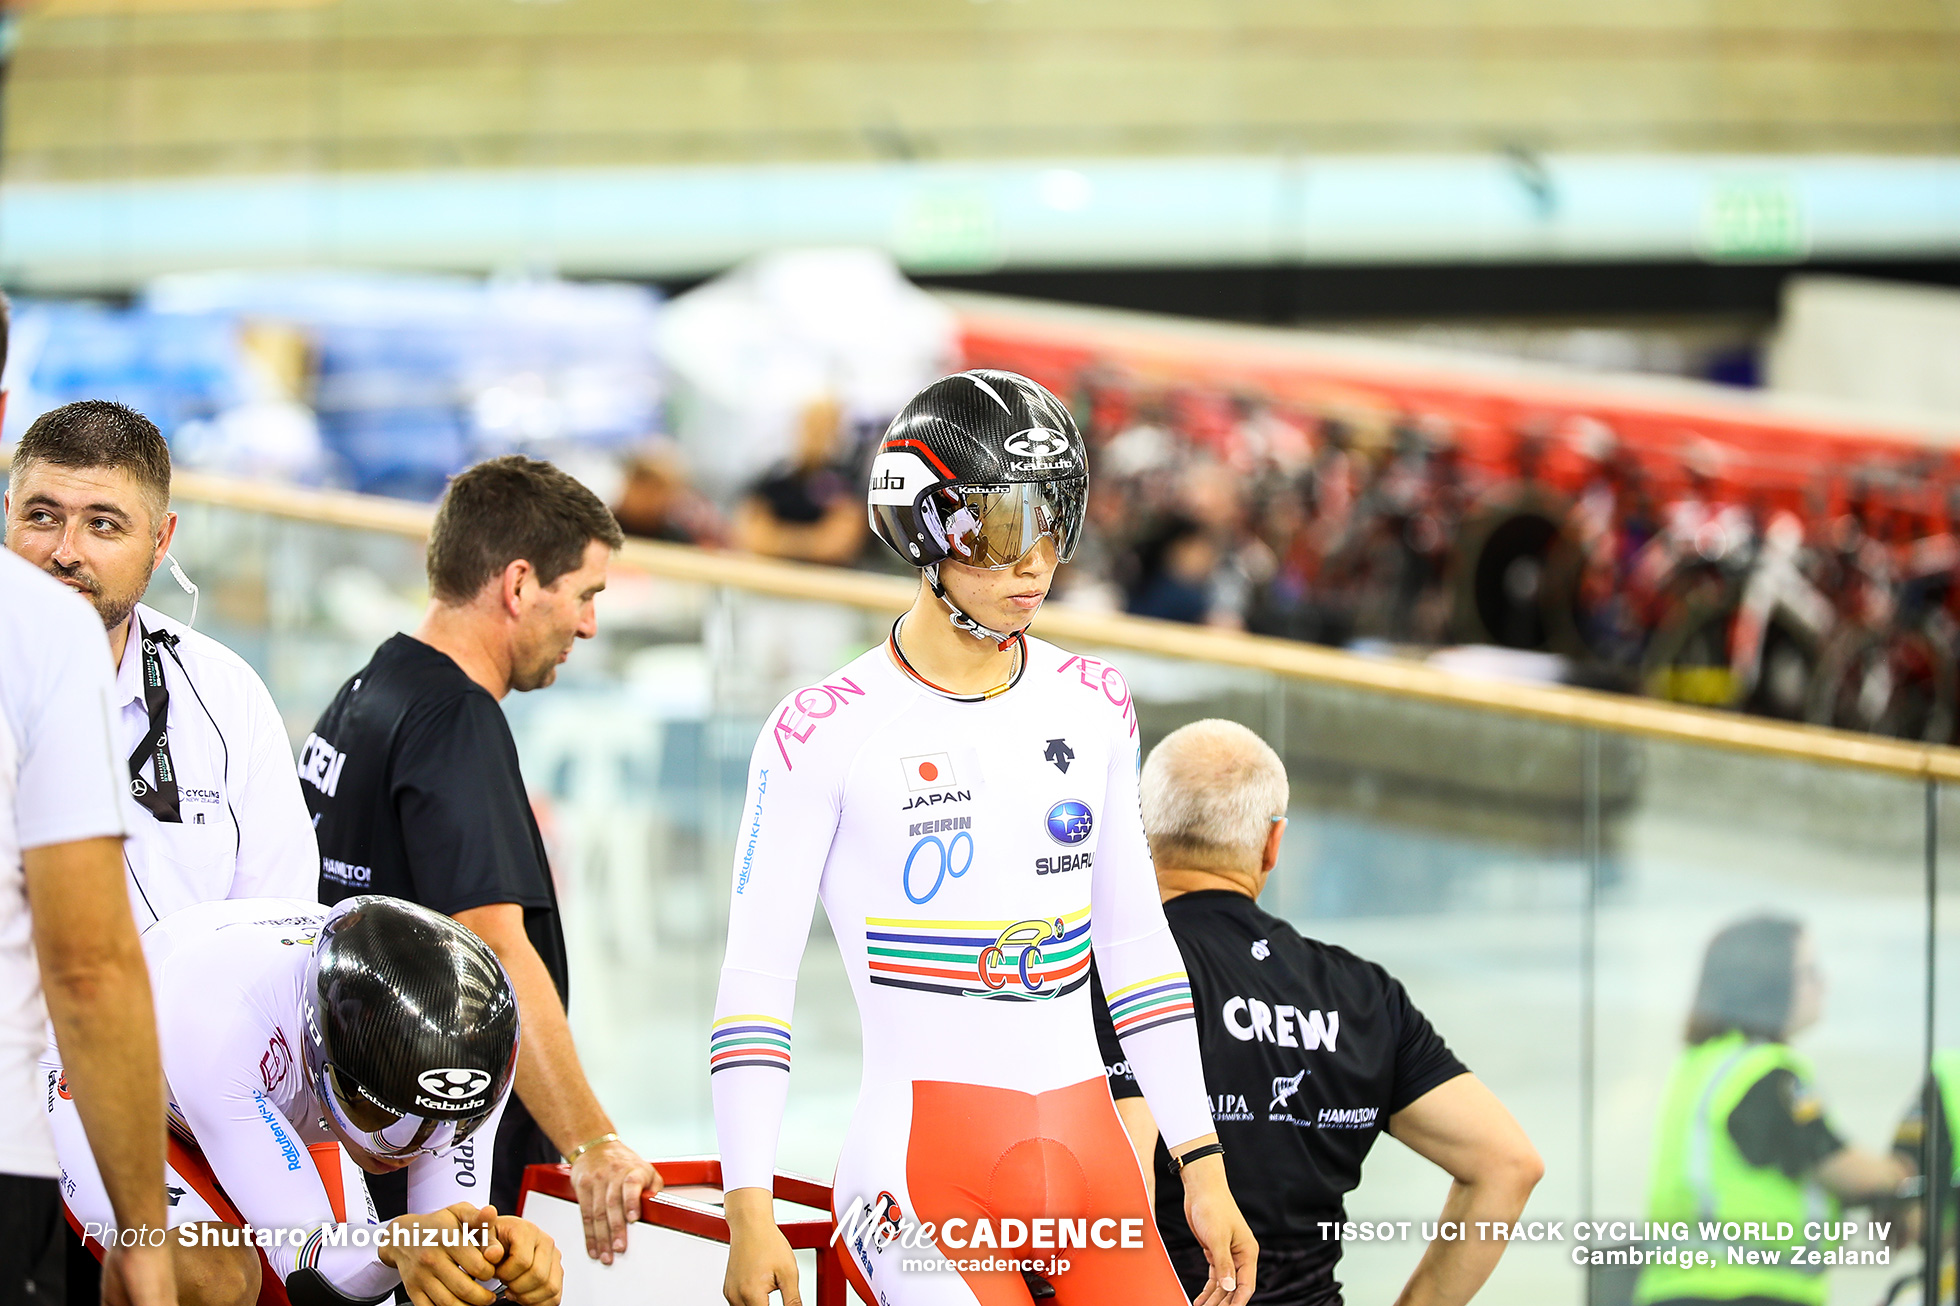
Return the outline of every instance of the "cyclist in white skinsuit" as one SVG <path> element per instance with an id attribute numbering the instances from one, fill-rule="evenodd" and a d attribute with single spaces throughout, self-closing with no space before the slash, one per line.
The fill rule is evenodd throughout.
<path id="1" fill-rule="evenodd" d="M 384 1301 L 404 1279 L 371 1245 L 355 1245 L 351 1227 L 378 1224 L 355 1154 L 376 1173 L 407 1166 L 410 1211 L 440 1212 L 462 1202 L 475 1212 L 488 1177 L 488 1146 L 509 1087 L 517 1033 L 514 999 L 493 957 L 460 926 L 414 905 L 370 896 L 329 906 L 293 899 L 238 899 L 199 904 L 165 917 L 142 934 L 156 1000 L 172 1145 L 169 1226 L 227 1222 L 211 1202 L 211 1179 L 249 1226 L 303 1233 L 260 1250 L 295 1306 Z M 309 1051 L 309 989 L 317 973 L 315 949 L 330 918 L 338 929 L 364 905 L 395 918 L 394 953 L 419 952 L 375 979 L 397 1006 L 435 992 L 423 1009 L 451 1035 L 393 1052 L 398 1064 L 433 1055 L 444 1074 L 417 1108 L 390 1125 L 364 1084 L 354 1104 L 323 1100 L 315 1082 L 355 1083 L 345 1067 L 363 1059 L 343 1051 L 325 1076 Z M 113 1226 L 113 1215 L 73 1104 L 63 1090 L 59 1051 L 51 1045 L 42 1065 L 68 1209 L 82 1225 Z M 555 1286 L 540 1292 L 513 1261 L 504 1265 L 528 1302 L 556 1301 L 554 1248 L 536 1266 Z M 451 1019 L 439 994 L 475 986 L 468 1022 Z M 532 1232 L 498 1221 L 507 1242 L 532 1246 Z M 440 1295 L 412 1281 L 417 1301 L 490 1300 Z M 483 1272 L 486 1264 L 458 1250 L 457 1263 Z M 341 1195 L 345 1217 L 335 1212 L 330 1184 Z M 336 1017 L 317 1013 L 313 1024 L 331 1027 Z M 359 994 L 342 979 L 338 995 Z M 451 962 L 438 944 L 463 957 Z M 341 1143 L 308 1155 L 316 1144 Z"/>
<path id="2" fill-rule="evenodd" d="M 749 1191 L 769 1188 L 787 1090 L 795 980 L 815 901 L 821 898 L 844 957 L 863 1023 L 864 1083 L 834 1180 L 840 1219 L 860 1200 L 892 1223 L 933 1221 L 948 1259 L 968 1259 L 958 1240 L 978 1222 L 1060 1220 L 1050 1244 L 997 1255 L 1070 1264 L 1049 1274 L 1059 1302 L 1183 1303 L 1144 1199 L 1141 1175 L 1109 1096 L 1089 1011 L 1090 941 L 1130 1059 L 1177 1155 L 1208 1145 L 1214 1136 L 1182 960 L 1164 922 L 1137 802 L 1138 727 L 1125 680 L 1113 666 L 977 622 L 946 595 L 935 569 L 924 595 L 885 643 L 773 709 L 752 757 L 748 806 L 738 834 L 727 951 L 710 1039 L 711 1079 L 733 1235 L 728 1300 L 762 1306 L 765 1233 L 745 1223 Z M 978 576 L 1029 576 L 1015 610 L 1031 616 L 1080 522 L 1081 444 L 1064 409 L 1035 384 L 1004 373 L 969 373 L 934 383 L 895 421 L 872 471 L 874 526 L 903 553 L 971 558 Z M 1027 1303 L 1031 1287 L 1020 1271 L 902 1269 L 932 1252 L 867 1235 L 846 1239 L 847 1272 L 865 1299 L 882 1303 Z M 918 666 L 949 618 L 956 650 L 1002 655 L 1004 681 L 980 692 L 956 693 L 931 682 Z M 1201 1301 L 1243 1301 L 1252 1289 L 1249 1257 L 1232 1287 L 1233 1253 L 1251 1247 L 1218 1169 L 1219 1216 L 1200 1235 L 1221 1271 Z M 992 404 L 1002 411 L 989 475 L 958 474 L 950 460 L 973 450 L 925 428 L 952 422 L 971 445 L 986 442 Z M 1135 1219 L 1132 1246 L 1101 1246 L 1096 1220 Z M 1060 474 L 1038 481 L 1006 479 L 1032 462 Z M 910 518 L 879 521 L 880 494 Z"/>

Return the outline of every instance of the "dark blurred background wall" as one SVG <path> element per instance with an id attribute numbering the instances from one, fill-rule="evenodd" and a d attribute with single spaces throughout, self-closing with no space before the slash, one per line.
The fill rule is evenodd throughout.
<path id="1" fill-rule="evenodd" d="M 17 283 L 110 286 L 231 252 L 243 262 L 515 263 L 686 284 L 772 243 L 887 243 L 912 272 L 1015 293 L 1259 320 L 1623 314 L 1771 314 L 1789 267 L 1801 265 L 1934 282 L 1955 282 L 1960 236 L 1895 214 L 1960 205 L 1942 160 L 1960 148 L 1960 7 L 1935 0 L 1523 3 L 1008 0 L 630 2 L 626 0 L 56 0 L 21 11 L 5 109 L 5 176 L 34 195 L 0 235 L 5 275 Z M 234 188 L 220 213 L 267 205 L 259 226 L 296 225 L 279 205 L 337 205 L 300 245 L 170 244 L 170 225 L 211 230 L 216 219 L 184 214 L 80 233 L 60 195 L 105 183 L 206 197 L 217 180 Z M 404 242 L 396 259 L 366 231 L 380 213 L 413 225 L 407 177 L 469 175 L 479 190 L 446 202 L 514 234 Z M 895 190 L 878 212 L 866 186 L 834 205 L 818 193 L 834 168 L 869 167 Z M 1737 252 L 1707 230 L 1725 214 L 1794 234 Z M 696 189 L 589 184 L 609 168 L 636 175 L 708 168 Z M 1859 195 L 1896 216 L 1847 231 L 1830 216 Z M 779 177 L 772 190 L 719 171 L 731 165 Z M 609 214 L 602 237 L 572 230 L 596 209 Z M 1106 239 L 1104 214 L 1120 207 L 1129 226 Z M 555 192 L 539 175 L 587 179 Z M 1690 189 L 1663 218 L 1659 195 Z"/>

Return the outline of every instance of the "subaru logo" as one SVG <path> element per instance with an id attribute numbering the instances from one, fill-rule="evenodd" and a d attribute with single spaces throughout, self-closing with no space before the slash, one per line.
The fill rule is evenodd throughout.
<path id="1" fill-rule="evenodd" d="M 491 1075 L 484 1070 L 455 1068 L 429 1070 L 418 1076 L 418 1085 L 431 1096 L 461 1102 L 481 1095 L 490 1083 Z"/>
<path id="2" fill-rule="evenodd" d="M 1080 844 L 1089 837 L 1093 828 L 1093 814 L 1088 805 L 1076 800 L 1065 800 L 1055 804 L 1049 811 L 1046 818 L 1046 827 L 1049 835 L 1056 843 L 1068 846 Z"/>

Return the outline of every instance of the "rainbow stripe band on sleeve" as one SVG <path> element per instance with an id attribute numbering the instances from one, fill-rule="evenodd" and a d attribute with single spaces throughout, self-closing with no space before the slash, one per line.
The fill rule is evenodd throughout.
<path id="1" fill-rule="evenodd" d="M 742 1014 L 720 1018 L 711 1027 L 710 1050 L 711 1073 L 740 1066 L 764 1066 L 789 1071 L 791 1058 L 791 1028 L 788 1022 L 762 1014 Z"/>
<path id="2" fill-rule="evenodd" d="M 1122 1037 L 1176 1021 L 1194 1019 L 1194 1007 L 1188 975 L 1184 971 L 1155 977 L 1113 992 L 1109 995 L 1108 1006 L 1116 1034 Z"/>

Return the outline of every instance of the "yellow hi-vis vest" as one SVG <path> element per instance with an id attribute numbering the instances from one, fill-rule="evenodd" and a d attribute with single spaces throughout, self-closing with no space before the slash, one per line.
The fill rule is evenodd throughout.
<path id="1" fill-rule="evenodd" d="M 1949 1139 L 1960 1138 L 1960 1051 L 1938 1050 L 1933 1053 L 1931 1064 L 1932 1075 L 1939 1091 L 1944 1126 Z M 1960 1187 L 1960 1147 L 1953 1147 L 1951 1159 L 1953 1165 L 1952 1182 Z M 1929 1131 L 1927 1157 L 1935 1155 L 1937 1140 L 1932 1139 Z M 1946 1216 L 1950 1221 L 1954 1215 L 1950 1210 Z"/>
<path id="2" fill-rule="evenodd" d="M 1685 1297 L 1722 1300 L 1758 1296 L 1810 1306 L 1825 1306 L 1829 1290 L 1821 1267 L 1789 1264 L 1793 1244 L 1803 1243 L 1806 1223 L 1837 1219 L 1841 1205 L 1813 1179 L 1792 1179 L 1773 1166 L 1754 1166 L 1740 1152 L 1728 1130 L 1728 1118 L 1749 1090 L 1771 1071 L 1784 1068 L 1806 1083 L 1812 1075 L 1808 1063 L 1783 1043 L 1753 1041 L 1736 1031 L 1691 1047 L 1677 1064 L 1666 1091 L 1658 1122 L 1650 1189 L 1649 1219 L 1689 1224 L 1696 1244 L 1714 1258 L 1713 1266 L 1647 1265 L 1642 1269 L 1633 1300 L 1639 1305 Z M 1704 1234 L 1703 1225 L 1759 1225 L 1760 1236 L 1740 1237 L 1736 1228 Z M 1730 1263 L 1733 1255 L 1753 1252 L 1778 1255 L 1774 1264 Z M 1777 1238 L 1779 1223 L 1791 1232 Z"/>

